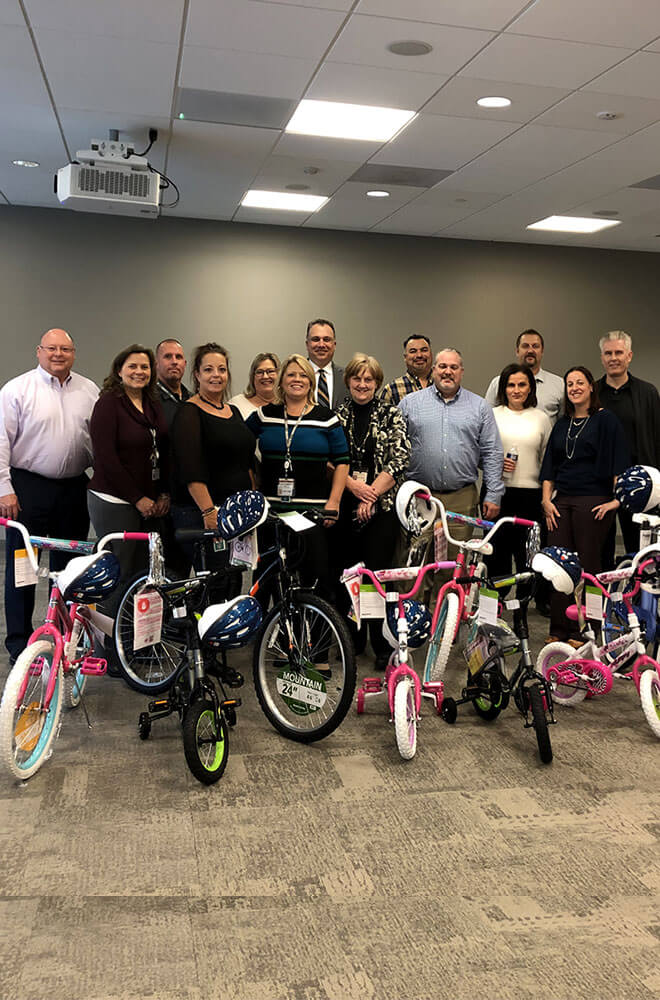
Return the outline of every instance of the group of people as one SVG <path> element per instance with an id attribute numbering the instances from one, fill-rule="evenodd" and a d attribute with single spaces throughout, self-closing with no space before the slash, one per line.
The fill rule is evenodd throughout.
<path id="1" fill-rule="evenodd" d="M 415 333 L 404 340 L 405 373 L 386 385 L 378 359 L 358 351 L 344 369 L 335 364 L 336 337 L 333 322 L 320 318 L 308 323 L 304 354 L 293 353 L 282 362 L 274 352 L 259 353 L 251 363 L 246 392 L 232 396 L 229 351 L 214 341 L 196 348 L 191 362 L 192 388 L 184 386 L 186 359 L 180 342 L 167 338 L 154 349 L 134 343 L 117 354 L 100 392 L 94 383 L 73 371 L 76 347 L 66 330 L 48 330 L 37 349 L 37 368 L 9 381 L 0 392 L 0 515 L 24 521 L 31 533 L 84 539 L 91 523 L 98 537 L 112 531 L 161 530 L 169 564 L 182 575 L 191 570 L 192 550 L 175 543 L 174 530 L 180 527 L 215 527 L 217 506 L 236 490 L 260 488 L 277 508 L 320 509 L 319 523 L 305 533 L 304 581 L 338 604 L 345 599 L 337 584 L 342 568 L 361 559 L 372 569 L 391 565 L 401 539 L 395 515 L 395 494 L 406 478 L 421 481 L 452 511 L 494 519 L 504 513 L 541 520 L 549 542 L 577 551 L 584 566 L 595 573 L 614 558 L 615 478 L 633 462 L 660 466 L 660 399 L 654 386 L 630 374 L 631 338 L 621 330 L 606 334 L 600 345 L 605 374 L 598 383 L 583 365 L 569 369 L 563 378 L 542 369 L 544 339 L 536 330 L 524 330 L 515 343 L 516 360 L 491 381 L 484 398 L 463 387 L 463 355 L 452 346 L 433 353 L 429 337 Z M 15 532 L 8 534 L 5 586 L 6 646 L 13 660 L 24 647 L 31 631 L 35 588 L 14 586 Z M 503 530 L 491 562 L 494 575 L 525 562 L 521 538 Z M 123 584 L 138 570 L 146 554 L 129 541 L 118 548 Z M 551 638 L 569 638 L 569 626 L 560 597 L 551 597 Z M 389 655 L 377 622 L 370 632 L 378 666 L 383 666 Z M 635 548 L 634 526 L 619 510 L 626 547 Z M 227 553 L 214 553 L 214 566 L 227 566 Z M 239 585 L 228 571 L 225 597 Z"/>

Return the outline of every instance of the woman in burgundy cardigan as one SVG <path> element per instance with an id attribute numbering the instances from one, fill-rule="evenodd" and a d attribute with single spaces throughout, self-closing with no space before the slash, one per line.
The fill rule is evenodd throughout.
<path id="1" fill-rule="evenodd" d="M 169 448 L 167 422 L 155 392 L 156 372 L 153 351 L 138 344 L 132 344 L 115 357 L 91 416 L 90 429 L 94 461 L 94 474 L 88 486 L 88 508 L 93 526 L 98 537 L 114 531 L 152 531 L 160 529 L 160 519 L 169 512 Z M 113 611 L 126 584 L 147 562 L 147 547 L 142 543 L 121 542 L 116 548 L 121 568 L 120 585 L 105 606 L 108 611 Z"/>

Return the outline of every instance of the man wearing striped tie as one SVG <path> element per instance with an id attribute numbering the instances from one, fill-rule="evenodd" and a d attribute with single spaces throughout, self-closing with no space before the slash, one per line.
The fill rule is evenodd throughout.
<path id="1" fill-rule="evenodd" d="M 334 364 L 333 359 L 336 348 L 335 326 L 330 320 L 320 318 L 310 321 L 307 326 L 306 343 L 308 356 L 316 375 L 317 383 L 315 393 L 315 401 L 334 410 L 343 399 L 346 394 L 346 389 L 343 377 L 344 369 Z"/>

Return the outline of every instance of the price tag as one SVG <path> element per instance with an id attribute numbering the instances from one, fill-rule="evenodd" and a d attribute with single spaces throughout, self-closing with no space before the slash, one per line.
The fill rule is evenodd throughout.
<path id="1" fill-rule="evenodd" d="M 587 585 L 585 588 L 585 595 L 586 617 L 592 620 L 602 622 L 603 620 L 602 594 L 600 590 L 593 586 Z"/>
<path id="2" fill-rule="evenodd" d="M 351 601 L 352 609 L 350 617 L 356 622 L 358 629 L 360 628 L 361 618 L 360 598 L 361 594 L 360 577 L 357 576 L 345 582 Z"/>
<path id="3" fill-rule="evenodd" d="M 251 569 L 255 569 L 258 562 L 258 556 L 257 533 L 255 529 L 247 535 L 232 540 L 230 547 L 230 564 L 238 566 L 245 566 Z"/>
<path id="4" fill-rule="evenodd" d="M 133 646 L 134 650 L 138 650 L 150 645 L 160 642 L 162 630 L 163 610 L 163 602 L 161 597 L 155 589 L 145 585 L 135 594 L 134 601 Z"/>
<path id="5" fill-rule="evenodd" d="M 385 617 L 385 602 L 381 595 L 377 592 L 375 586 L 370 583 L 360 583 L 360 610 L 362 619 L 381 619 Z"/>
<path id="6" fill-rule="evenodd" d="M 651 530 L 647 529 L 640 530 L 639 550 L 645 548 L 653 542 L 653 534 Z"/>
<path id="7" fill-rule="evenodd" d="M 287 526 L 296 532 L 302 532 L 314 526 L 314 522 L 304 516 L 300 513 L 294 511 L 288 512 L 284 512 L 278 513 L 279 518 L 286 523 Z"/>
<path id="8" fill-rule="evenodd" d="M 37 576 L 30 562 L 27 551 L 24 547 L 23 549 L 14 550 L 14 582 L 16 587 L 22 587 L 36 585 L 37 581 Z M 35 555 L 36 557 L 36 549 L 34 549 Z"/>
<path id="9" fill-rule="evenodd" d="M 480 624 L 497 625 L 498 603 L 498 595 L 496 591 L 481 588 L 479 597 L 478 620 Z"/>
<path id="10" fill-rule="evenodd" d="M 447 560 L 448 546 L 448 541 L 444 531 L 443 525 L 441 521 L 436 521 L 433 526 L 434 538 L 434 553 L 436 562 L 442 562 Z"/>

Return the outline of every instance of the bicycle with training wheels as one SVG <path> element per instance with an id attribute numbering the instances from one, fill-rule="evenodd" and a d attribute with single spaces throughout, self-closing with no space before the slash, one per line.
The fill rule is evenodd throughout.
<path id="1" fill-rule="evenodd" d="M 383 634 L 393 648 L 384 677 L 366 678 L 357 693 L 357 713 L 364 713 L 365 698 L 387 692 L 390 720 L 394 725 L 397 747 L 402 758 L 408 760 L 415 756 L 417 745 L 417 725 L 421 718 L 421 697 L 433 699 L 438 715 L 442 709 L 444 690 L 442 681 L 421 681 L 414 668 L 411 650 L 421 646 L 429 639 L 432 618 L 425 606 L 413 600 L 427 574 L 454 568 L 454 562 L 432 562 L 419 568 L 407 567 L 373 571 L 360 564 L 345 570 L 341 578 L 352 594 L 354 585 L 359 595 L 359 579 L 367 578 L 385 602 L 385 615 L 383 625 Z M 381 584 L 389 582 L 401 582 L 405 580 L 415 580 L 411 589 L 408 593 L 387 592 Z"/>
<path id="2" fill-rule="evenodd" d="M 58 733 L 63 702 L 73 708 L 81 703 L 90 729 L 91 725 L 84 701 L 84 690 L 87 677 L 103 675 L 107 667 L 106 660 L 94 656 L 94 627 L 92 605 L 112 592 L 119 581 L 119 560 L 104 547 L 112 540 L 148 540 L 150 536 L 144 533 L 112 533 L 100 540 L 94 552 L 72 558 L 64 569 L 51 575 L 52 583 L 45 622 L 31 634 L 28 644 L 18 657 L 8 676 L 0 705 L 0 759 L 13 776 L 24 780 L 32 776 L 51 755 L 54 741 Z M 0 525 L 18 530 L 22 534 L 29 563 L 36 575 L 38 566 L 33 547 L 88 552 L 90 543 L 29 536 L 23 524 L 0 517 Z"/>

